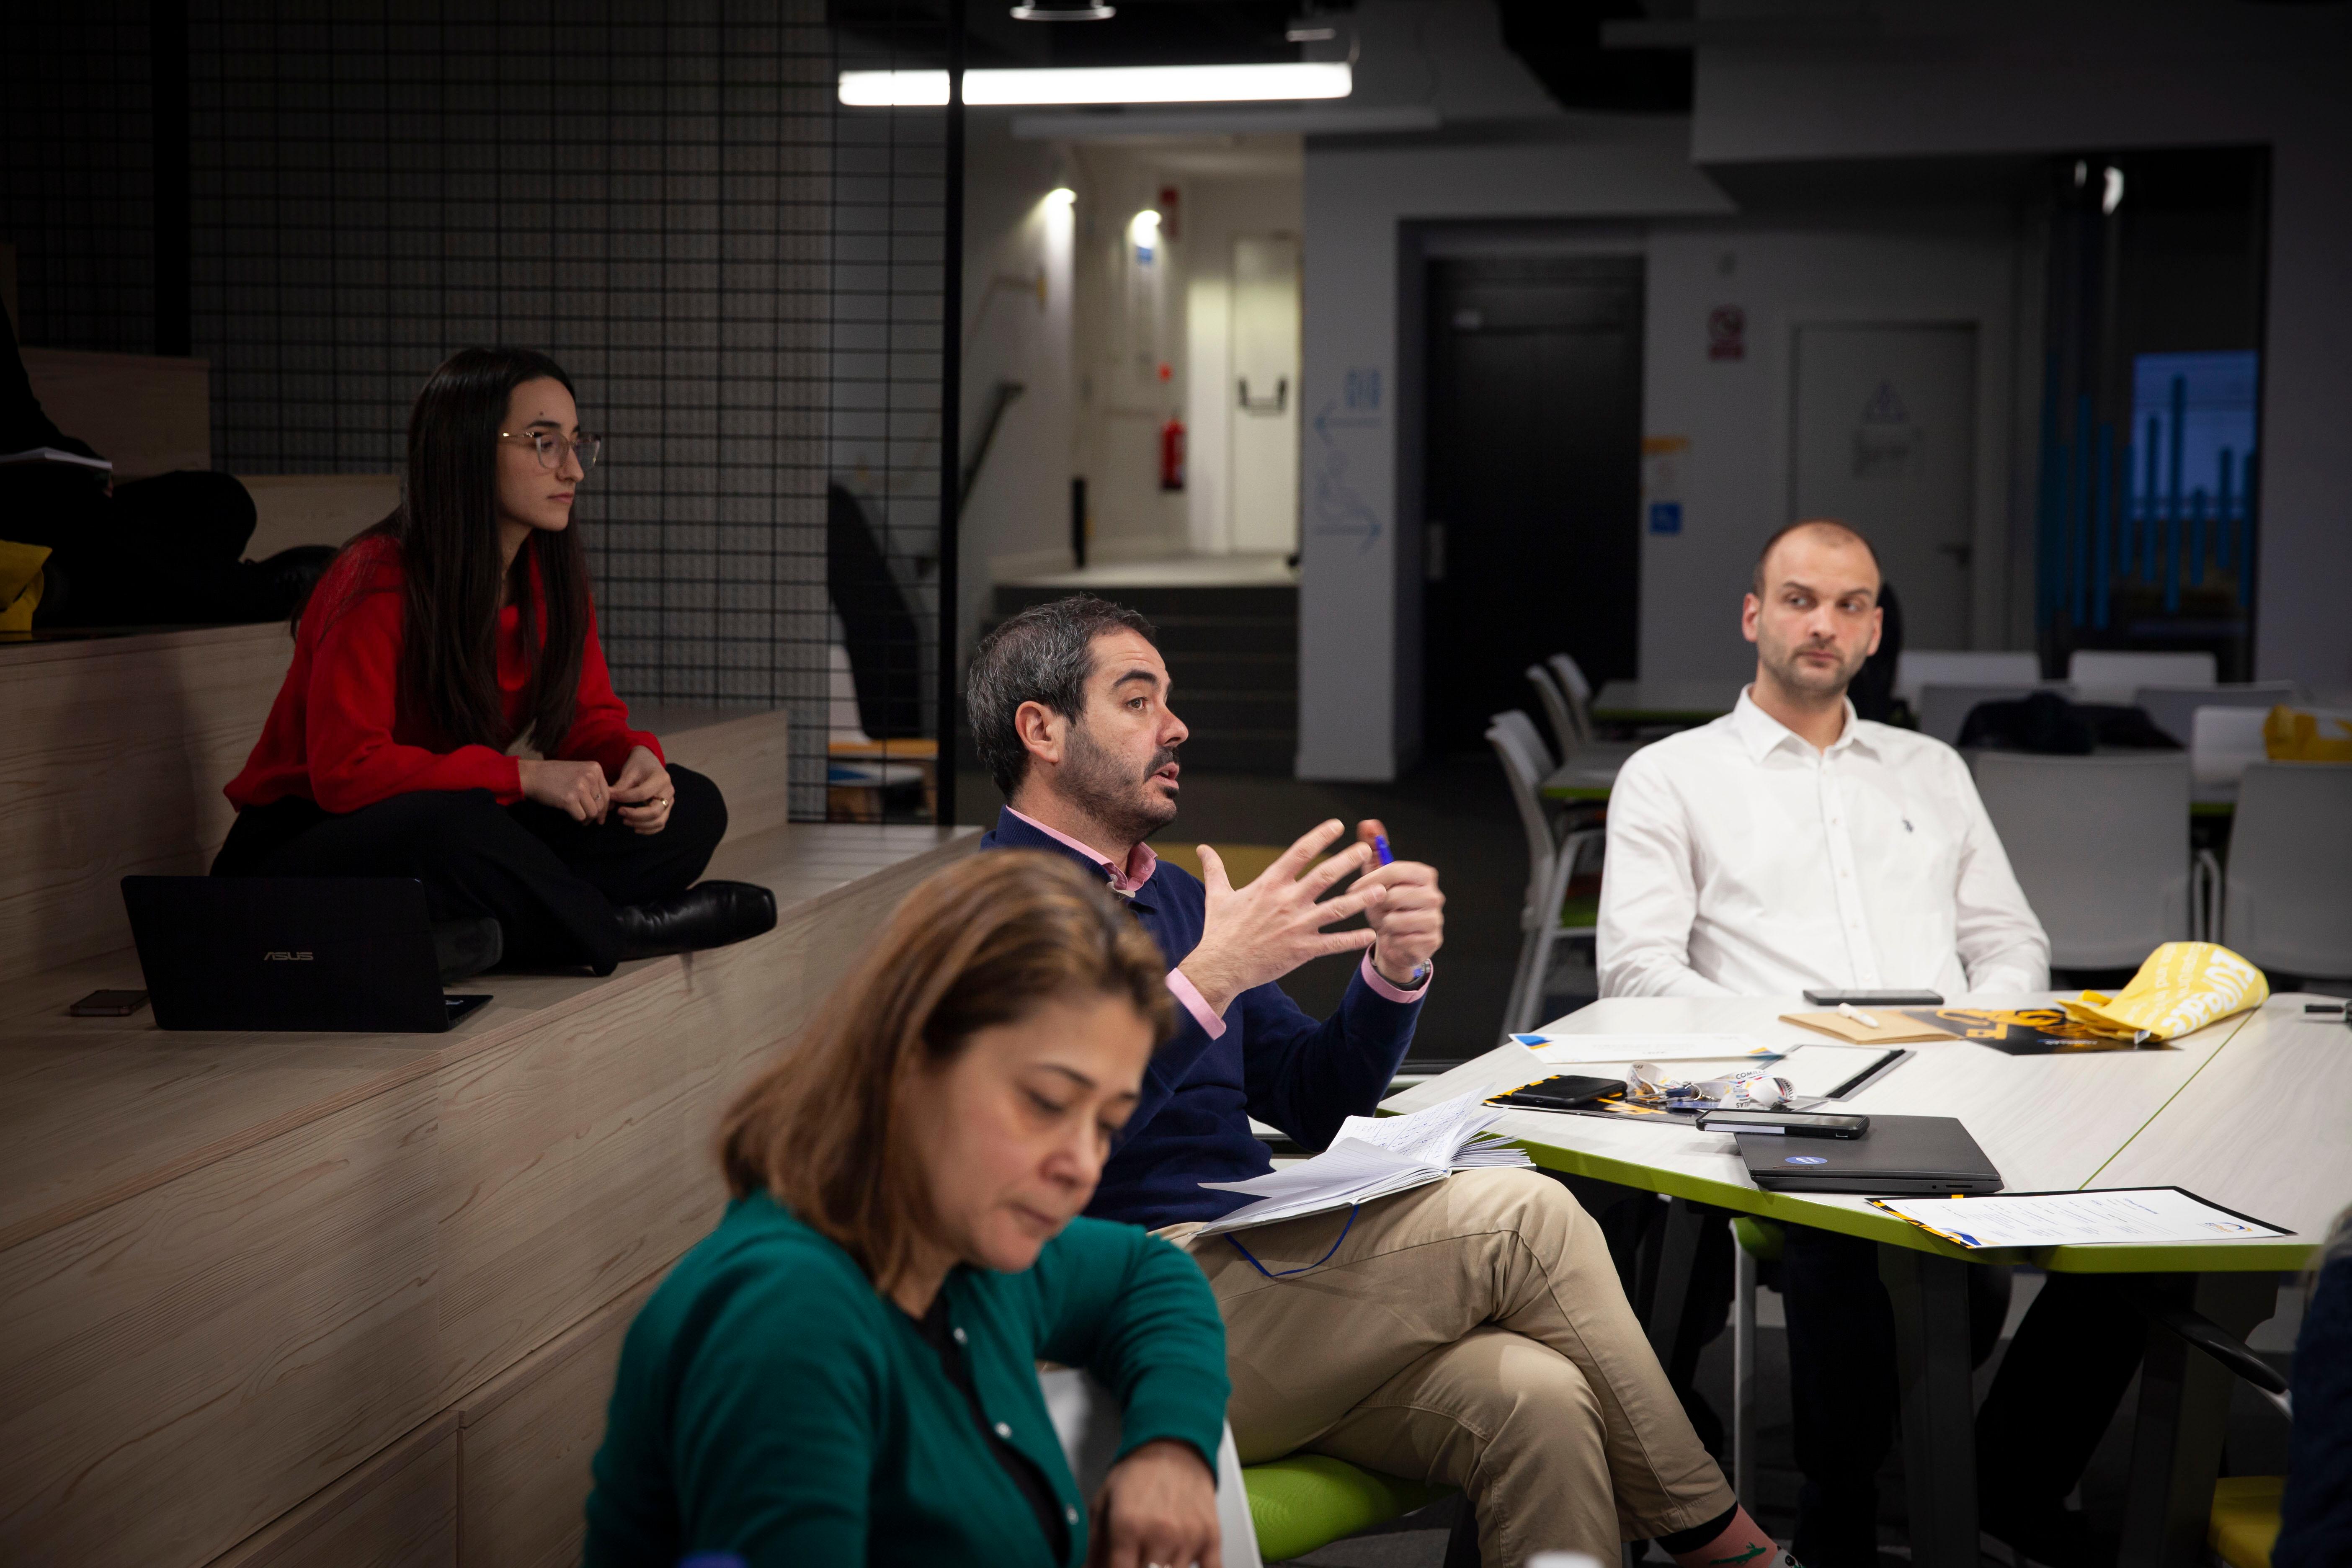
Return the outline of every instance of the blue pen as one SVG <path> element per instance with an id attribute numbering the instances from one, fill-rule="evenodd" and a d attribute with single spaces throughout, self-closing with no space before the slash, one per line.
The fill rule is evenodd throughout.
<path id="1" fill-rule="evenodd" d="M 1379 864 L 1382 866 L 1394 864 L 1394 858 L 1388 839 L 1385 835 L 1376 835 L 1372 840 Z"/>

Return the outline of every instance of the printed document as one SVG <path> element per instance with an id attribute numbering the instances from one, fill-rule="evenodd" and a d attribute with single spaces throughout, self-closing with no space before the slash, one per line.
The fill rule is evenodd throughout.
<path id="1" fill-rule="evenodd" d="M 1871 1205 L 1971 1249 L 2125 1243 L 2155 1244 L 2280 1237 L 2290 1233 L 2210 1204 L 2178 1187 L 2159 1187 L 1952 1198 L 1874 1198 Z"/>
<path id="2" fill-rule="evenodd" d="M 1454 1170 L 1533 1164 L 1521 1147 L 1486 1131 L 1501 1113 L 1474 1091 L 1409 1115 L 1386 1118 L 1349 1116 L 1328 1150 L 1307 1160 L 1243 1182 L 1200 1184 L 1206 1188 L 1245 1194 L 1259 1199 L 1204 1226 L 1201 1234 L 1216 1234 L 1340 1208 L 1443 1179 Z"/>

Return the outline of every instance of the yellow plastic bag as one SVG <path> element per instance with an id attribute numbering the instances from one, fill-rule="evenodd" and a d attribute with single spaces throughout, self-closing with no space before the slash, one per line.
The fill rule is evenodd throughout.
<path id="1" fill-rule="evenodd" d="M 45 584 L 44 563 L 51 552 L 51 548 L 0 540 L 0 633 L 30 631 L 34 614 L 41 600 Z"/>
<path id="2" fill-rule="evenodd" d="M 2072 1020 L 2102 1035 L 2130 1039 L 2171 1040 L 2235 1013 L 2260 1005 L 2270 994 L 2266 978 L 2257 966 L 2219 944 L 2182 942 L 2160 944 L 2144 963 L 2129 983 L 2114 997 L 2086 990 L 2078 1000 L 2060 1004 Z"/>
<path id="3" fill-rule="evenodd" d="M 2267 758 L 2274 762 L 2352 762 L 2352 723 L 2339 718 L 2323 717 L 2281 705 L 2273 707 L 2264 720 L 2263 733 Z"/>

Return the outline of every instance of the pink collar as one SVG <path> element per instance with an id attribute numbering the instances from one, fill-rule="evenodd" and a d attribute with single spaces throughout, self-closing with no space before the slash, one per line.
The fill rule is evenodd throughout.
<path id="1" fill-rule="evenodd" d="M 1114 892 L 1129 897 L 1147 884 L 1156 870 L 1158 858 L 1148 843 L 1137 843 L 1129 853 L 1124 876 L 1120 874 L 1111 860 L 1095 848 L 1007 805 L 1004 809 L 1013 816 L 1086 857 L 1104 871 Z"/>

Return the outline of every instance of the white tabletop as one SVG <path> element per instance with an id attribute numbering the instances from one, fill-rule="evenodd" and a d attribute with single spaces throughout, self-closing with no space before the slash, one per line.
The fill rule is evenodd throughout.
<path id="1" fill-rule="evenodd" d="M 1746 681 L 1745 677 L 1721 679 L 1683 680 L 1612 680 L 1605 682 L 1590 704 L 1596 719 L 1648 718 L 1707 719 L 1731 711 Z"/>
<path id="2" fill-rule="evenodd" d="M 2292 1227 L 2304 1244 L 2317 1245 L 2336 1214 L 2352 1204 L 2352 1033 L 2339 1017 L 2305 1016 L 2305 1003 L 2339 999 L 2294 994 L 2274 997 L 2253 1015 L 2186 1093 L 2166 1107 L 2098 1174 L 2102 1186 L 2173 1184 L 2268 1224 Z"/>
<path id="3" fill-rule="evenodd" d="M 2170 1163 L 2154 1154 L 2120 1178 L 2118 1155 L 2180 1098 L 2185 1102 L 2168 1146 L 2196 1148 L 2227 1134 L 2205 1131 L 2185 1090 L 2252 1016 L 2239 1014 L 2162 1048 L 2020 1057 L 1959 1040 L 1911 1046 L 1914 1055 L 1837 1107 L 1865 1113 L 1954 1116 L 1960 1119 L 2015 1193 L 2137 1184 L 2178 1184 L 2258 1217 L 2305 1228 L 2301 1211 L 2268 1213 L 2199 1184 L 2186 1163 Z M 2016 1254 L 1966 1253 L 1868 1206 L 1862 1196 L 1775 1194 L 1754 1187 L 1731 1137 L 1654 1122 L 1512 1109 L 1495 1130 L 1528 1142 L 1540 1164 L 1758 1215 L 1985 1261 L 2014 1261 Z M 1790 997 L 1706 999 L 1605 998 L 1547 1026 L 1549 1034 L 1737 1032 L 1770 1044 L 1821 1043 L 1827 1037 L 1779 1020 L 1783 1013 L 1819 1010 Z M 2037 1260 L 2071 1270 L 2139 1269 L 2156 1266 L 2275 1269 L 2300 1266 L 2286 1244 L 2216 1243 L 2192 1248 L 2075 1247 L 2036 1255 Z M 1531 1077 L 1531 1058 L 1521 1047 L 1508 1045 L 1389 1100 L 1383 1109 L 1411 1111 L 1472 1089 L 1498 1092 Z M 2257 1138 L 2243 1164 L 2290 1182 L 2300 1155 Z M 1996 1000 L 2012 1005 L 2047 1002 L 2044 994 Z M 2352 1101 L 2338 1087 L 2330 1110 Z M 2352 1201 L 2352 1182 L 2346 1182 L 2336 1202 Z M 2352 1059 L 2338 1022 L 2335 1043 Z M 2173 1255 L 2199 1251 L 2194 1265 Z"/>

